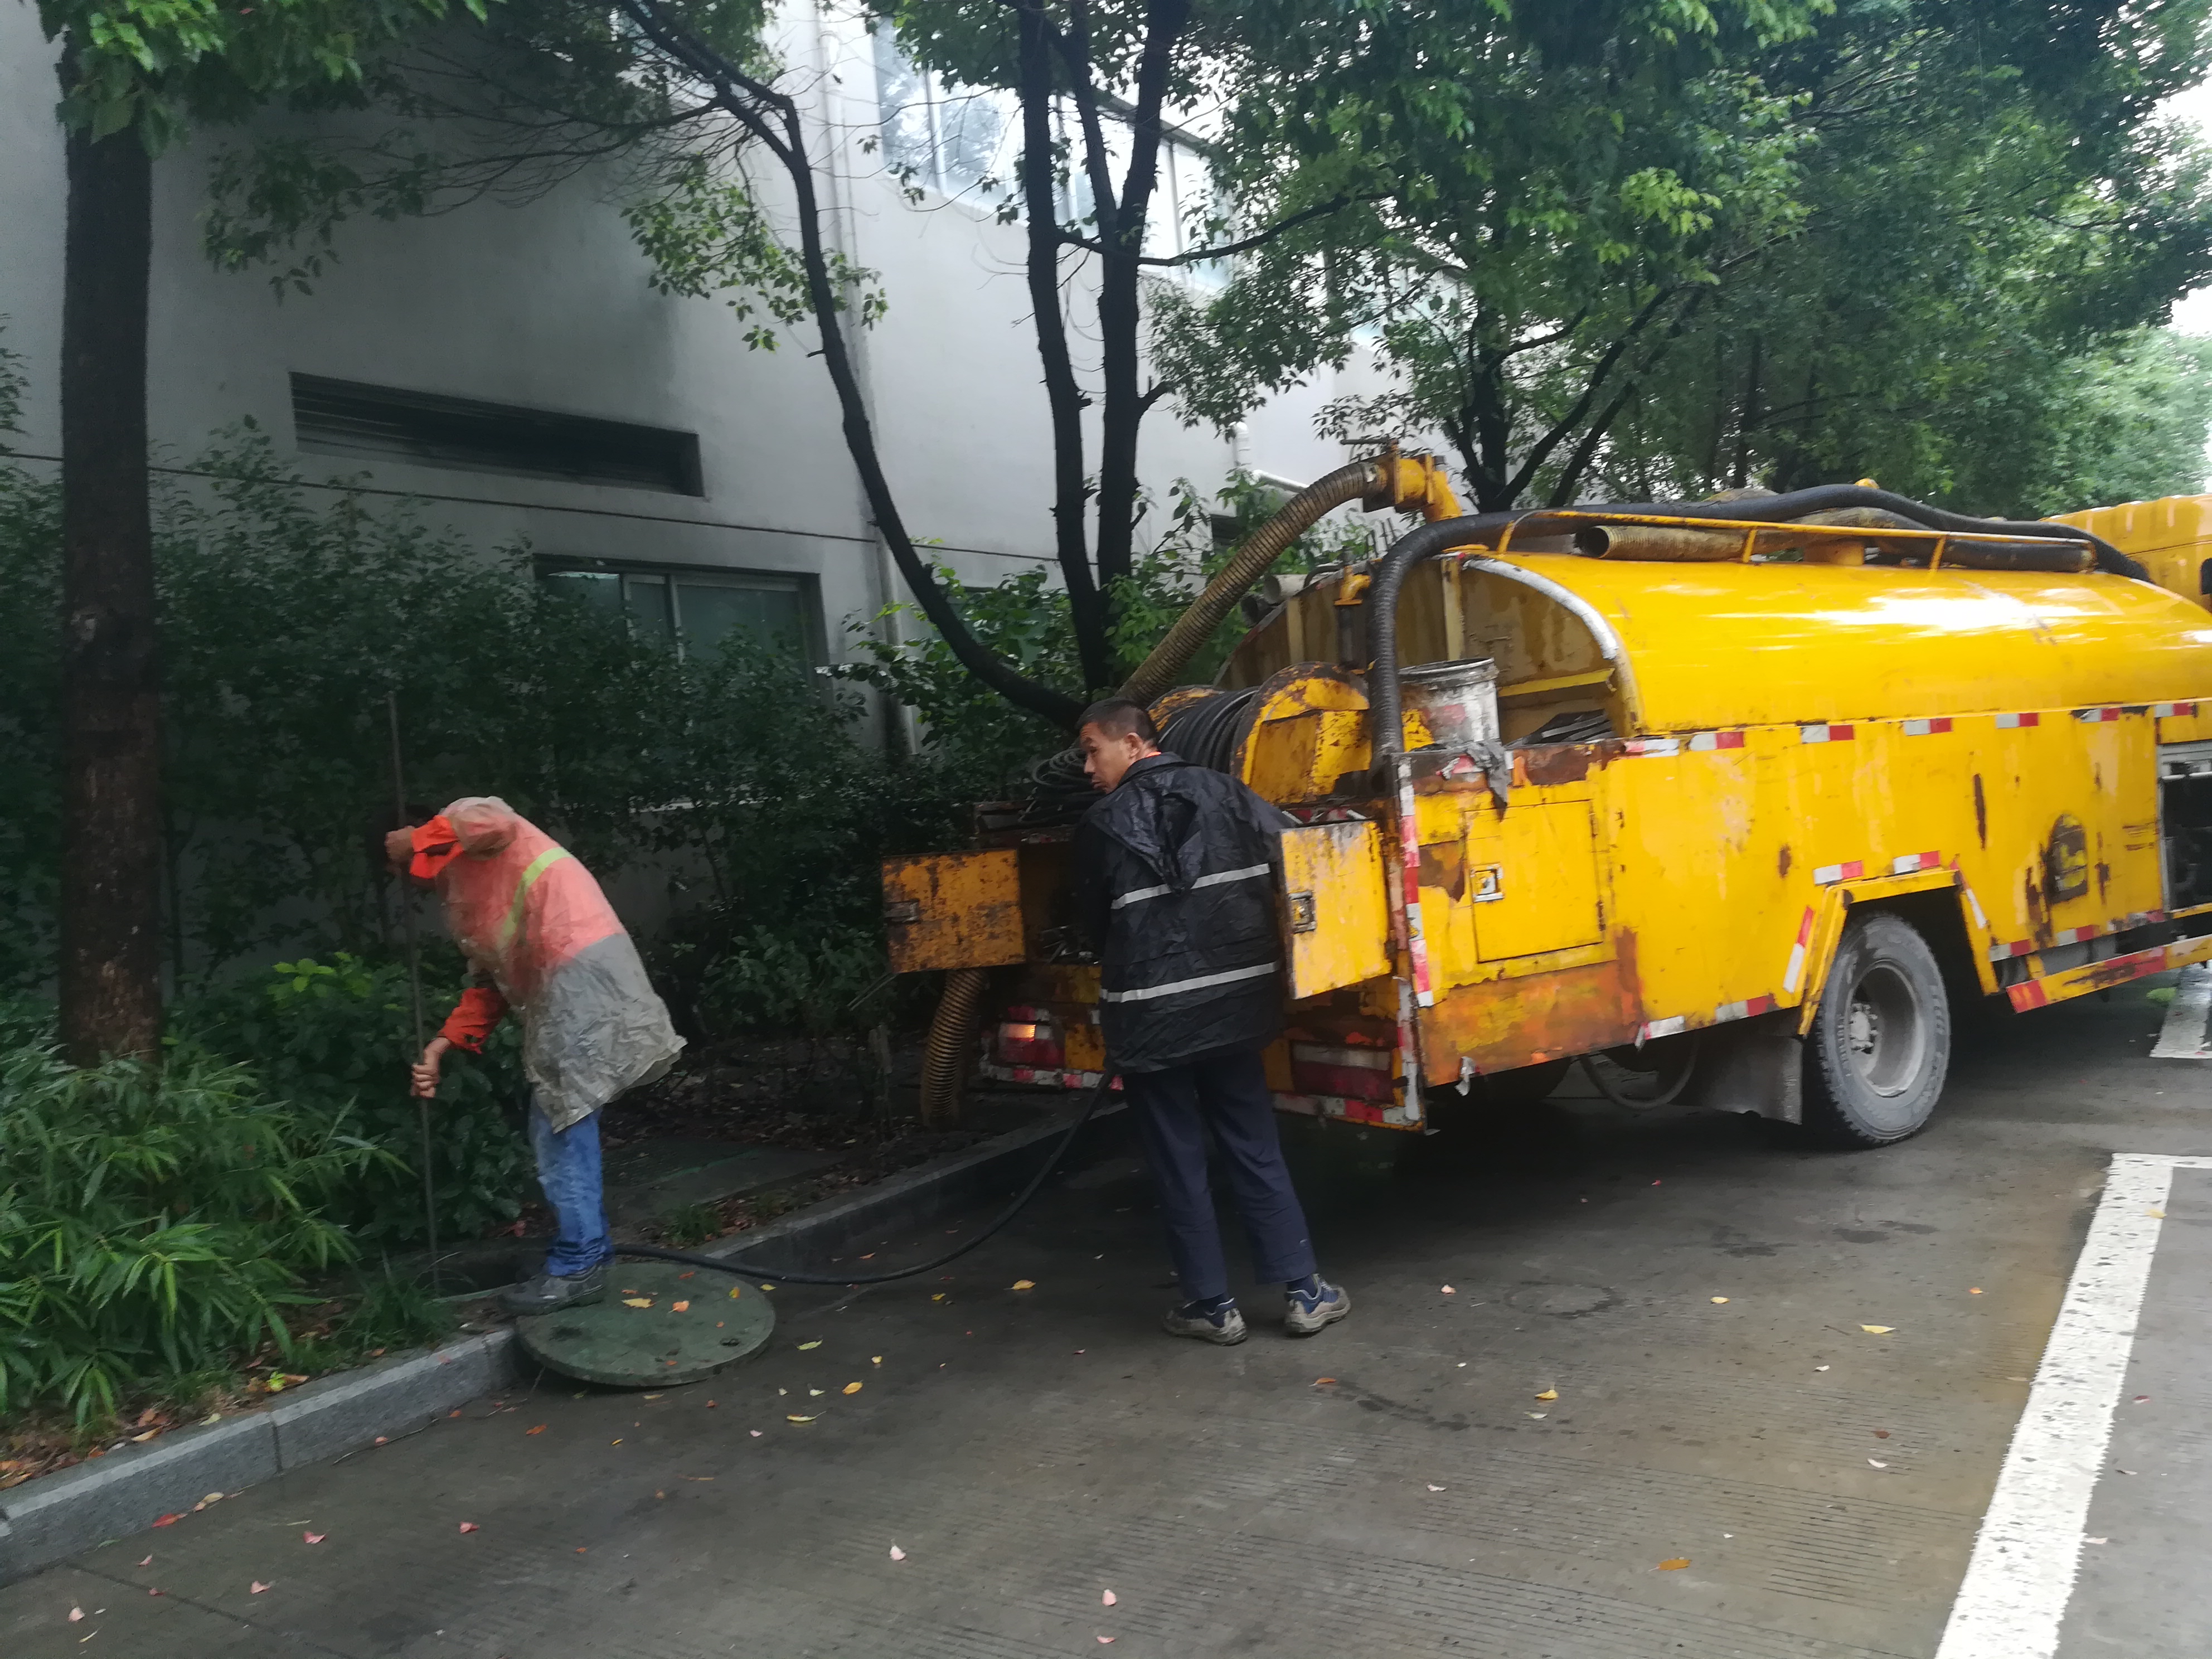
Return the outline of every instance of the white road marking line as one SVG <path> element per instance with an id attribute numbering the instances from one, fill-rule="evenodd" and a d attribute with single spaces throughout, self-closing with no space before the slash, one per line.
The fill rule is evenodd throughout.
<path id="1" fill-rule="evenodd" d="M 2115 1154 L 2103 1194 L 2008 1452 L 1936 1659 L 2052 1659 L 2075 1579 L 2087 1513 L 2111 1437 L 2173 1169 L 2212 1169 L 2212 1158 Z"/>
<path id="2" fill-rule="evenodd" d="M 2151 1052 L 2151 1058 L 2212 1059 L 2212 1042 L 2208 1042 L 2208 1024 L 2212 1024 L 2212 966 L 2198 964 L 2183 969 L 2174 1001 L 2170 1005 L 2158 1040 Z"/>

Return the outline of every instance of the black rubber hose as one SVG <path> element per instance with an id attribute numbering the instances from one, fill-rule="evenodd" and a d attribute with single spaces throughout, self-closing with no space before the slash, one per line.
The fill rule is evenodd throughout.
<path id="1" fill-rule="evenodd" d="M 2099 571 L 2148 581 L 2149 574 L 2139 562 L 2084 529 L 2047 520 L 2020 521 L 1971 517 L 1934 507 L 1893 493 L 1867 486 L 1838 484 L 1819 486 L 1775 495 L 1721 501 L 1611 503 L 1561 509 L 1570 513 L 1621 513 L 1686 519 L 1765 523 L 1795 520 L 1813 514 L 1856 507 L 1887 511 L 1930 529 L 1963 534 L 1999 535 L 2073 542 L 2094 550 Z"/>
<path id="2" fill-rule="evenodd" d="M 1396 636 L 1398 596 L 1411 566 L 1454 548 L 1481 541 L 1528 514 L 1520 511 L 1474 515 L 1423 524 L 1400 538 L 1381 559 L 1365 598 L 1373 670 L 1369 681 L 1372 754 L 1377 789 L 1390 787 L 1382 769 L 1387 758 L 1399 753 L 1402 746 L 1402 725 Z"/>
<path id="3" fill-rule="evenodd" d="M 665 1261 L 771 1282 L 848 1287 L 894 1282 L 934 1270 L 970 1252 L 1004 1229 L 1025 1207 L 1064 1158 L 1109 1091 L 1115 1074 L 1107 1071 L 1091 1091 L 1081 1112 L 1045 1162 L 1009 1206 L 978 1235 L 946 1254 L 913 1267 L 866 1275 L 829 1275 L 762 1267 L 750 1264 L 653 1246 L 616 1243 L 615 1255 Z"/>
<path id="4" fill-rule="evenodd" d="M 1241 691 L 1218 693 L 1184 704 L 1167 718 L 1161 732 L 1160 748 L 1197 765 L 1235 775 L 1236 750 L 1243 718 L 1259 693 L 1257 688 Z"/>

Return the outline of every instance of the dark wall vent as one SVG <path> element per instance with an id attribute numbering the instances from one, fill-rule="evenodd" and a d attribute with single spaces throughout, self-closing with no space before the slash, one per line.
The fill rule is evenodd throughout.
<path id="1" fill-rule="evenodd" d="M 392 460 L 450 469 L 538 477 L 701 496 L 704 494 L 696 434 L 295 374 L 289 377 L 297 445 L 304 452 Z"/>

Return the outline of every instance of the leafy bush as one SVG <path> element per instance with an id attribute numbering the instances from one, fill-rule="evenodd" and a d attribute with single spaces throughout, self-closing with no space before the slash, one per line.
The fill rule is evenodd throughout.
<path id="1" fill-rule="evenodd" d="M 0 1054 L 0 1412 L 46 1405 L 70 1412 L 80 1424 L 112 1414 L 125 1390 L 149 1379 L 227 1367 L 264 1341 L 289 1355 L 293 1344 L 284 1310 L 317 1300 L 300 1289 L 300 1274 L 351 1259 L 353 1243 L 319 1209 L 349 1186 L 391 1163 L 386 1154 L 260 1093 L 247 1070 L 186 1056 L 158 1071 L 128 1060 L 73 1070 L 40 1048 Z"/>
<path id="2" fill-rule="evenodd" d="M 342 1190 L 327 1195 L 325 1213 L 360 1238 L 387 1245 L 412 1244 L 424 1237 L 420 1167 L 422 1139 L 417 1103 L 407 1094 L 406 1064 L 416 1051 L 405 969 L 339 952 L 325 963 L 310 958 L 277 964 L 271 973 L 182 1004 L 173 1022 L 179 1042 L 246 1063 L 305 1119 L 375 1146 L 384 1156 Z M 440 1097 L 431 1103 L 432 1167 L 442 1237 L 481 1237 L 515 1218 L 530 1177 L 530 1158 L 519 1124 L 526 1093 L 515 1022 L 507 1021 L 495 1032 L 482 1056 L 456 1055 L 443 1067 Z M 459 995 L 457 964 L 434 962 L 425 975 L 426 1022 L 432 1030 Z"/>

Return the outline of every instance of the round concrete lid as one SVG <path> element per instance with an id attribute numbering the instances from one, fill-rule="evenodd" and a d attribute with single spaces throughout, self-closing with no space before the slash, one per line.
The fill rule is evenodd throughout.
<path id="1" fill-rule="evenodd" d="M 526 1352 L 550 1369 L 580 1380 L 615 1387 L 654 1388 L 697 1381 L 764 1346 L 774 1330 L 775 1310 L 756 1278 L 738 1279 L 711 1270 L 685 1268 L 672 1262 L 617 1261 L 609 1265 L 609 1295 L 597 1304 L 523 1318 L 517 1322 L 517 1337 Z"/>

